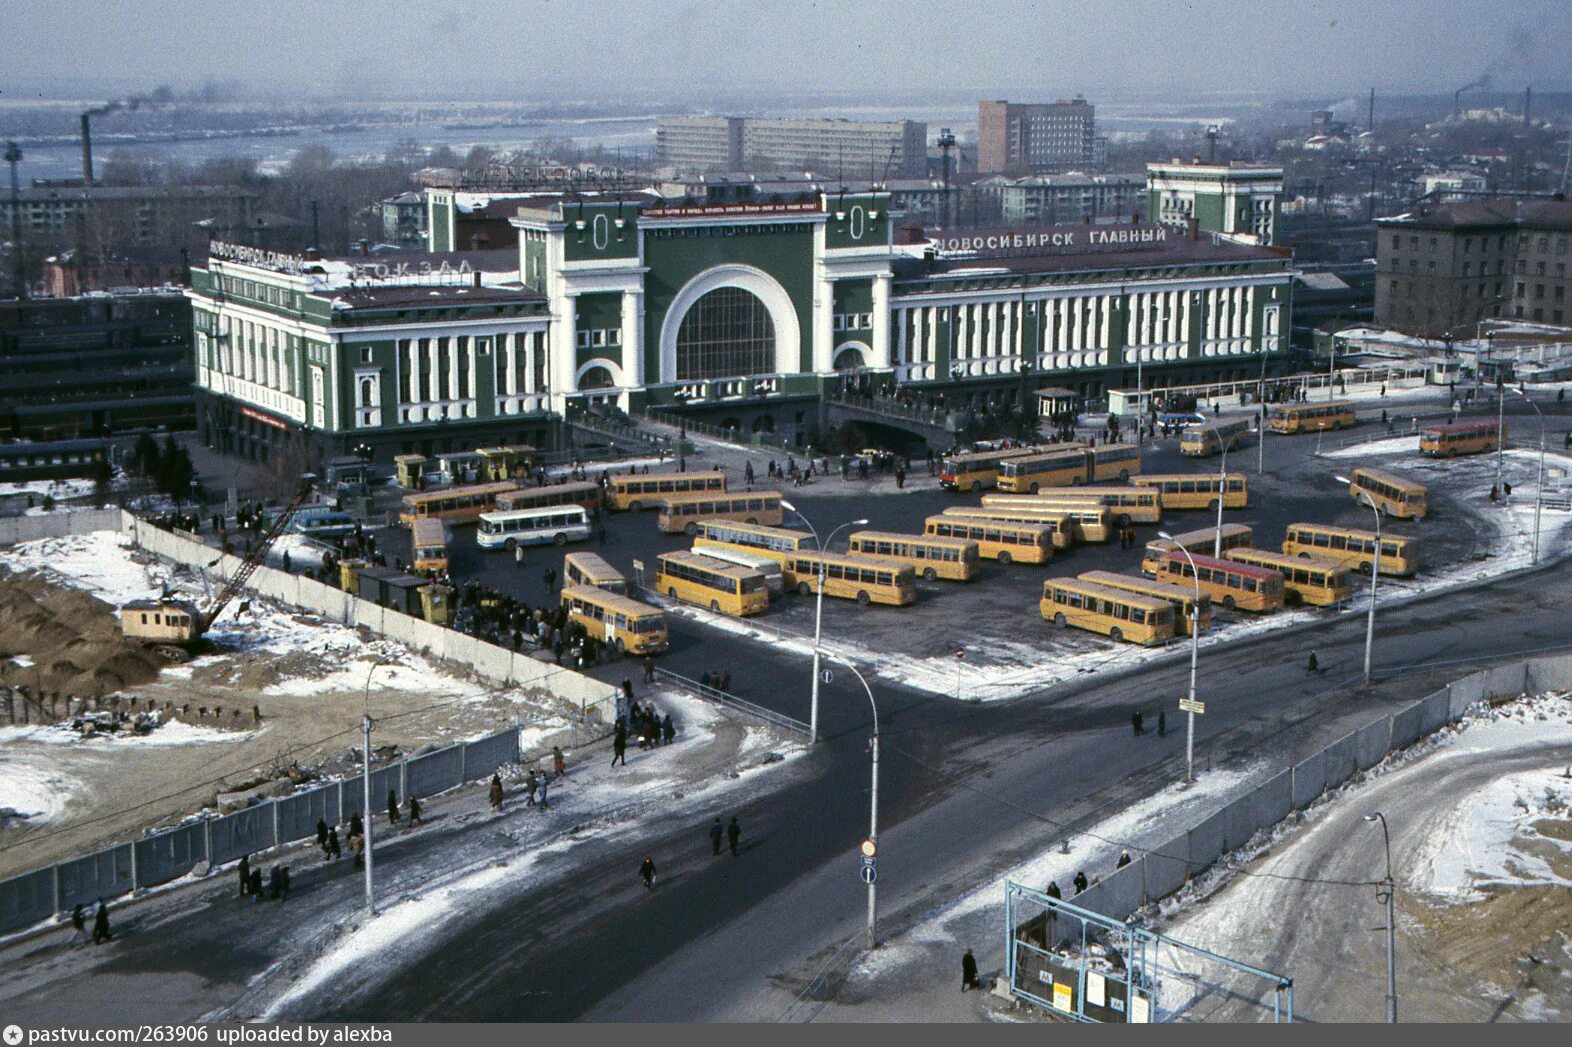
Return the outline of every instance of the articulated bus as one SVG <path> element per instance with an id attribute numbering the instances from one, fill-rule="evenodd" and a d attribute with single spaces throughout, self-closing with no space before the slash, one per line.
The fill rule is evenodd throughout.
<path id="1" fill-rule="evenodd" d="M 1212 615 L 1210 598 L 1204 591 L 1200 594 L 1198 606 L 1194 586 L 1180 585 L 1106 571 L 1096 570 L 1081 573 L 1078 577 L 1085 581 L 1168 601 L 1175 609 L 1175 634 L 1189 636 L 1198 613 L 1200 630 L 1203 634 L 1210 629 Z"/>
<path id="2" fill-rule="evenodd" d="M 1030 508 L 1049 502 L 1062 504 L 1102 506 L 1107 509 L 1118 526 L 1125 527 L 1134 523 L 1153 524 L 1160 522 L 1162 510 L 1160 494 L 1155 488 L 1131 486 L 1086 486 L 1041 488 L 1036 495 L 982 495 L 981 504 L 984 508 Z"/>
<path id="3" fill-rule="evenodd" d="M 1149 541 L 1145 547 L 1141 567 L 1144 574 L 1155 576 L 1160 572 L 1162 563 L 1168 555 L 1182 548 L 1195 555 L 1214 555 L 1218 550 L 1219 529 L 1215 526 L 1175 535 L 1173 540 L 1159 538 Z M 1223 524 L 1221 530 L 1221 552 L 1239 548 L 1247 548 L 1253 546 L 1253 529 L 1248 526 L 1236 524 Z"/>
<path id="4" fill-rule="evenodd" d="M 686 551 L 658 554 L 655 589 L 674 599 L 706 607 L 712 611 L 742 617 L 762 613 L 768 609 L 769 597 L 764 572 L 710 556 Z"/>
<path id="5" fill-rule="evenodd" d="M 439 490 L 404 495 L 399 520 L 405 527 L 412 526 L 415 520 L 425 518 L 444 520 L 453 523 L 466 523 L 478 520 L 481 514 L 495 510 L 498 496 L 518 489 L 518 485 L 510 482 L 491 483 L 444 488 Z"/>
<path id="6" fill-rule="evenodd" d="M 1237 609 L 1255 612 L 1271 612 L 1281 609 L 1285 602 L 1283 575 L 1278 571 L 1205 556 L 1194 556 L 1194 570 L 1189 559 L 1179 553 L 1169 553 L 1156 576 L 1157 580 L 1180 585 L 1194 585 L 1198 579 L 1201 590 L 1229 610 Z"/>
<path id="7" fill-rule="evenodd" d="M 864 556 L 804 550 L 792 555 L 782 563 L 785 585 L 806 597 L 817 592 L 818 574 L 822 567 L 825 574 L 824 595 L 856 600 L 859 605 L 868 606 L 871 602 L 899 607 L 916 602 L 915 570 L 910 564 Z"/>
<path id="8" fill-rule="evenodd" d="M 1496 451 L 1506 434 L 1505 428 L 1493 420 L 1474 421 L 1423 427 L 1420 432 L 1419 449 L 1421 454 L 1433 457 L 1451 457 Z"/>
<path id="9" fill-rule="evenodd" d="M 1087 476 L 1089 481 L 1119 480 L 1125 481 L 1142 471 L 1141 447 L 1136 443 L 1125 442 L 1096 445 L 1086 448 Z"/>
<path id="10" fill-rule="evenodd" d="M 1041 453 L 1044 448 L 1034 446 L 999 450 L 964 452 L 946 456 L 941 462 L 939 478 L 942 487 L 951 490 L 976 492 L 995 486 L 1003 461 Z"/>
<path id="11" fill-rule="evenodd" d="M 1018 494 L 1035 494 L 1041 487 L 1082 484 L 1085 480 L 1087 469 L 1087 448 L 1077 447 L 1044 452 L 1003 461 L 996 484 L 998 490 Z"/>
<path id="12" fill-rule="evenodd" d="M 1358 501 L 1362 492 L 1383 512 L 1400 519 L 1422 520 L 1427 514 L 1427 487 L 1402 478 L 1394 474 L 1367 468 L 1356 468 L 1350 476 L 1350 496 Z"/>
<path id="13" fill-rule="evenodd" d="M 1175 636 L 1174 607 L 1166 600 L 1103 585 L 1077 578 L 1051 578 L 1044 582 L 1040 607 L 1041 616 L 1061 628 L 1074 627 L 1107 635 L 1114 640 L 1152 646 L 1171 639 Z"/>
<path id="14" fill-rule="evenodd" d="M 1054 533 L 1047 521 L 1009 520 L 997 518 L 975 518 L 951 514 L 947 513 L 926 518 L 924 528 L 925 535 L 966 540 L 977 544 L 980 556 L 993 559 L 1004 565 L 1017 561 L 1033 564 L 1045 563 L 1052 557 Z"/>
<path id="15" fill-rule="evenodd" d="M 480 515 L 476 533 L 477 545 L 485 549 L 505 548 L 510 551 L 521 545 L 544 544 L 564 545 L 571 541 L 588 540 L 590 533 L 588 513 L 580 506 L 561 506 L 550 509 L 487 513 Z"/>
<path id="16" fill-rule="evenodd" d="M 412 524 L 412 558 L 414 571 L 418 573 L 432 572 L 445 573 L 448 569 L 448 537 L 446 524 L 441 519 L 427 518 L 417 518 Z"/>
<path id="17" fill-rule="evenodd" d="M 784 589 L 783 574 L 780 561 L 764 554 L 716 544 L 705 544 L 702 551 L 704 555 L 758 571 L 764 576 L 767 592 L 772 596 L 782 593 Z"/>
<path id="18" fill-rule="evenodd" d="M 1302 603 L 1317 606 L 1331 606 L 1345 603 L 1352 598 L 1353 590 L 1348 567 L 1326 559 L 1301 558 L 1285 554 L 1249 548 L 1237 548 L 1224 553 L 1224 559 L 1278 571 L 1284 576 L 1285 600 L 1290 604 Z"/>
<path id="19" fill-rule="evenodd" d="M 1049 528 L 1049 544 L 1055 550 L 1066 550 L 1075 542 L 1075 532 L 1069 509 L 1051 509 L 1039 504 L 1022 508 L 988 507 L 950 507 L 943 510 L 940 515 L 970 521 L 1001 521 Z M 1021 496 L 1034 501 L 1031 496 Z"/>
<path id="20" fill-rule="evenodd" d="M 1351 400 L 1275 404 L 1268 407 L 1267 424 L 1271 431 L 1283 434 L 1294 434 L 1324 430 L 1338 430 L 1356 425 L 1355 405 Z"/>
<path id="21" fill-rule="evenodd" d="M 752 524 L 779 525 L 784 519 L 780 493 L 775 491 L 733 492 L 721 491 L 668 496 L 661 500 L 657 528 L 664 533 L 684 533 L 690 536 L 697 535 L 699 522 L 706 520 L 734 520 Z"/>
<path id="22" fill-rule="evenodd" d="M 1231 450 L 1248 442 L 1248 436 L 1254 432 L 1251 416 L 1224 419 L 1186 428 L 1180 432 L 1180 452 L 1189 457 L 1210 457 L 1220 454 L 1226 448 Z"/>
<path id="23" fill-rule="evenodd" d="M 765 556 L 782 563 L 798 552 L 814 548 L 814 539 L 810 533 L 785 528 L 726 521 L 705 520 L 699 521 L 693 549 L 703 552 L 713 547 L 730 548 Z"/>
<path id="24" fill-rule="evenodd" d="M 725 475 L 719 472 L 693 472 L 687 473 L 644 474 L 615 476 L 611 477 L 608 504 L 612 509 L 637 511 L 643 509 L 658 507 L 663 499 L 676 495 L 704 492 L 721 492 L 727 489 Z"/>
<path id="25" fill-rule="evenodd" d="M 496 508 L 500 511 L 507 511 L 550 508 L 562 505 L 578 505 L 593 511 L 600 502 L 601 490 L 598 482 L 571 482 L 516 489 L 497 495 Z"/>
<path id="26" fill-rule="evenodd" d="M 1370 573 L 1375 557 L 1376 535 L 1369 531 L 1309 523 L 1290 523 L 1281 549 L 1284 554 L 1307 558 L 1320 558 L 1348 565 L 1363 573 Z M 1380 574 L 1407 577 L 1417 572 L 1420 566 L 1420 552 L 1418 539 L 1384 533 L 1380 537 Z"/>
<path id="27" fill-rule="evenodd" d="M 609 644 L 618 652 L 639 655 L 659 653 L 668 649 L 669 643 L 665 618 L 660 610 L 625 595 L 587 586 L 568 586 L 561 591 L 561 604 L 568 612 L 570 619 L 584 626 L 590 635 Z"/>
<path id="28" fill-rule="evenodd" d="M 875 531 L 857 531 L 848 536 L 849 551 L 854 554 L 896 560 L 911 564 L 925 580 L 970 581 L 978 571 L 980 554 L 977 542 L 960 539 Z"/>
<path id="29" fill-rule="evenodd" d="M 1219 495 L 1220 478 L 1214 475 L 1198 474 L 1152 474 L 1131 478 L 1134 485 L 1152 488 L 1159 492 L 1164 510 L 1216 509 Z M 1248 502 L 1248 479 L 1242 474 L 1227 474 L 1223 502 L 1225 509 L 1244 508 Z"/>
<path id="30" fill-rule="evenodd" d="M 563 572 L 564 584 L 602 589 L 609 592 L 627 594 L 627 582 L 625 576 L 596 554 L 588 552 L 576 552 L 565 555 Z"/>

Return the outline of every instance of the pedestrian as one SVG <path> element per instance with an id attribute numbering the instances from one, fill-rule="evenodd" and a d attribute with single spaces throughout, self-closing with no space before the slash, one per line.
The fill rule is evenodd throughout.
<path id="1" fill-rule="evenodd" d="M 717 856 L 720 854 L 723 835 L 724 830 L 719 816 L 715 816 L 709 830 L 709 835 L 712 846 L 712 855 Z"/>
<path id="2" fill-rule="evenodd" d="M 630 703 L 634 701 L 634 694 L 633 687 L 630 680 L 626 678 L 622 682 L 622 688 L 623 694 L 626 699 Z"/>
<path id="3" fill-rule="evenodd" d="M 711 676 L 708 670 L 701 672 L 700 682 L 701 690 L 708 690 L 711 685 Z"/>
<path id="4" fill-rule="evenodd" d="M 1143 722 L 1142 713 L 1138 710 L 1132 713 L 1131 720 L 1134 735 L 1138 736 L 1143 733 Z"/>
<path id="5" fill-rule="evenodd" d="M 77 903 L 72 910 L 71 920 L 73 931 L 69 944 L 85 943 L 89 940 L 86 925 L 86 916 L 84 904 Z M 718 818 L 717 821 L 717 843 L 716 852 L 718 855 Z"/>
<path id="6" fill-rule="evenodd" d="M 269 870 L 268 892 L 272 900 L 280 900 L 282 887 L 281 884 L 280 867 L 276 865 Z"/>
<path id="7" fill-rule="evenodd" d="M 720 676 L 719 690 L 723 693 L 730 694 L 730 686 L 731 680 L 729 671 L 723 671 Z"/>
<path id="8" fill-rule="evenodd" d="M 285 573 L 292 573 L 292 560 L 289 551 L 285 550 L 282 555 L 282 566 Z"/>
<path id="9" fill-rule="evenodd" d="M 1319 671 L 1318 659 L 1316 654 L 1313 650 L 1309 655 L 1307 666 L 1307 671 L 1314 673 Z"/>
<path id="10" fill-rule="evenodd" d="M 261 902 L 263 895 L 262 871 L 258 868 L 251 871 L 250 892 L 253 903 Z"/>
<path id="11" fill-rule="evenodd" d="M 389 788 L 387 800 L 387 809 L 390 824 L 394 825 L 398 824 L 400 820 L 399 809 L 395 790 Z"/>
<path id="12" fill-rule="evenodd" d="M 1056 881 L 1050 881 L 1049 885 L 1044 893 L 1049 897 L 1056 899 L 1062 898 L 1062 893 Z"/>
<path id="13" fill-rule="evenodd" d="M 741 834 L 741 830 L 736 816 L 733 816 L 728 823 L 726 830 L 726 834 L 730 852 L 735 858 L 738 854 L 738 850 Z"/>
<path id="14" fill-rule="evenodd" d="M 245 897 L 249 893 L 250 885 L 250 868 L 249 855 L 243 855 L 240 860 L 238 868 L 239 884 L 239 892 L 241 897 Z"/>
<path id="15" fill-rule="evenodd" d="M 330 827 L 327 840 L 326 855 L 327 860 L 335 861 L 341 857 L 342 851 L 336 828 L 337 827 Z"/>
<path id="16" fill-rule="evenodd" d="M 657 873 L 655 863 L 652 856 L 646 855 L 639 869 L 639 874 L 648 890 L 653 890 L 653 888 Z"/>
<path id="17" fill-rule="evenodd" d="M 329 828 L 324 819 L 319 818 L 316 830 L 316 837 L 319 848 L 326 849 L 328 840 Z"/>
<path id="18" fill-rule="evenodd" d="M 421 816 L 421 807 L 417 798 L 412 793 L 408 798 L 408 816 L 411 827 L 418 825 L 423 824 Z"/>
<path id="19" fill-rule="evenodd" d="M 522 567 L 524 558 L 524 550 L 522 545 L 516 545 L 513 551 L 516 567 Z"/>
<path id="20" fill-rule="evenodd" d="M 553 777 L 560 778 L 565 775 L 565 757 L 563 752 L 559 746 L 553 746 L 552 752 L 553 770 Z"/>
<path id="21" fill-rule="evenodd" d="M 969 947 L 962 957 L 962 992 L 975 988 L 979 988 L 978 981 L 978 967 L 972 951 Z"/>
<path id="22" fill-rule="evenodd" d="M 352 811 L 350 816 L 349 833 L 350 837 L 359 837 L 363 835 L 364 829 L 360 813 L 357 811 Z"/>
<path id="23" fill-rule="evenodd" d="M 619 720 L 613 739 L 613 745 L 614 755 L 610 765 L 617 766 L 620 759 L 622 766 L 626 766 L 625 754 L 627 745 L 627 732 L 625 727 Z"/>
<path id="24" fill-rule="evenodd" d="M 1116 868 L 1123 868 L 1131 863 L 1131 858 L 1128 850 L 1123 850 L 1116 864 Z"/>
<path id="25" fill-rule="evenodd" d="M 544 811 L 549 808 L 548 796 L 550 779 L 543 772 L 539 778 L 540 796 L 538 805 L 540 810 Z"/>
<path id="26" fill-rule="evenodd" d="M 354 869 L 364 869 L 364 835 L 358 834 L 352 838 L 352 848 L 354 855 Z"/>
<path id="27" fill-rule="evenodd" d="M 669 745 L 674 740 L 675 732 L 674 724 L 670 714 L 668 712 L 663 718 L 661 724 L 661 732 L 662 744 Z"/>
<path id="28" fill-rule="evenodd" d="M 536 806 L 536 796 L 538 789 L 539 782 L 535 771 L 532 767 L 528 772 L 526 781 L 527 797 L 526 807 L 529 808 Z"/>
<path id="29" fill-rule="evenodd" d="M 280 869 L 280 874 L 281 896 L 282 900 L 287 900 L 290 892 L 290 870 L 288 866 L 282 866 Z"/>
<path id="30" fill-rule="evenodd" d="M 504 790 L 499 774 L 494 774 L 491 780 L 489 792 L 489 800 L 494 811 L 501 812 L 504 798 Z"/>
<path id="31" fill-rule="evenodd" d="M 1084 892 L 1088 886 L 1088 881 L 1084 871 L 1078 871 L 1072 881 L 1077 895 Z"/>
<path id="32" fill-rule="evenodd" d="M 543 573 L 544 584 L 548 594 L 554 590 L 556 578 L 556 573 L 553 568 L 547 567 Z"/>
<path id="33" fill-rule="evenodd" d="M 607 544 L 607 530 L 603 524 L 597 527 L 598 544 L 603 547 Z"/>
<path id="34" fill-rule="evenodd" d="M 113 936 L 111 932 L 108 907 L 102 898 L 100 898 L 95 916 L 92 939 L 94 944 L 101 944 L 112 940 Z"/>
<path id="35" fill-rule="evenodd" d="M 1166 715 L 1165 710 L 1160 709 L 1158 719 L 1158 726 L 1157 728 L 1159 737 L 1163 737 L 1166 733 Z"/>
<path id="36" fill-rule="evenodd" d="M 644 683 L 653 683 L 655 678 L 655 667 L 652 657 L 646 656 L 644 660 Z"/>

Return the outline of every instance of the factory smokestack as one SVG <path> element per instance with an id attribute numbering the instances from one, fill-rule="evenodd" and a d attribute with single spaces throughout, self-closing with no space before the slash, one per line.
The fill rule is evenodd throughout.
<path id="1" fill-rule="evenodd" d="M 83 112 L 80 118 L 82 166 L 82 173 L 85 186 L 90 188 L 94 183 L 94 176 L 90 126 L 91 118 L 91 112 Z"/>

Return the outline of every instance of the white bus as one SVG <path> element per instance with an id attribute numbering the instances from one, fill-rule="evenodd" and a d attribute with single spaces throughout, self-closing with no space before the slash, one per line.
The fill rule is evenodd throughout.
<path id="1" fill-rule="evenodd" d="M 585 541 L 591 536 L 588 512 L 581 506 L 569 505 L 543 509 L 484 513 L 480 515 L 476 535 L 477 544 L 484 549 L 506 548 L 511 551 L 518 545 L 543 544 L 564 545 L 571 541 Z"/>

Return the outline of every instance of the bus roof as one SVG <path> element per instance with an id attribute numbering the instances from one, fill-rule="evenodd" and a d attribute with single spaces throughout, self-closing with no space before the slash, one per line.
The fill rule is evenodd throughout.
<path id="1" fill-rule="evenodd" d="M 515 494 L 520 497 L 537 496 L 548 496 L 560 493 L 583 491 L 587 493 L 599 491 L 599 484 L 592 481 L 569 481 L 538 486 L 520 487 L 515 484 L 518 490 L 506 492 L 510 496 Z"/>
<path id="2" fill-rule="evenodd" d="M 588 575 L 605 577 L 609 576 L 624 577 L 619 571 L 597 554 L 592 552 L 572 552 L 565 554 L 564 562 L 573 562 Z"/>
<path id="3" fill-rule="evenodd" d="M 416 519 L 413 523 L 412 532 L 412 544 L 416 546 L 423 546 L 444 545 L 447 540 L 447 528 L 441 519 L 427 517 Z"/>
<path id="4" fill-rule="evenodd" d="M 1322 558 L 1293 556 L 1279 552 L 1249 548 L 1239 548 L 1224 552 L 1224 559 L 1233 559 L 1236 553 L 1256 559 L 1267 565 L 1293 567 L 1304 567 L 1328 571 L 1347 571 L 1346 565 Z"/>
<path id="5" fill-rule="evenodd" d="M 561 590 L 562 599 L 577 598 L 589 603 L 598 604 L 605 608 L 634 617 L 660 616 L 662 612 L 657 608 L 622 594 L 589 586 L 569 585 Z"/>
<path id="6" fill-rule="evenodd" d="M 657 554 L 657 561 L 672 561 L 706 569 L 716 573 L 736 578 L 744 578 L 763 573 L 756 569 L 705 554 L 686 550 L 678 550 Z"/>
<path id="7" fill-rule="evenodd" d="M 1137 486 L 1150 486 L 1155 483 L 1191 480 L 1213 480 L 1217 479 L 1217 474 L 1205 472 L 1193 472 L 1180 474 L 1157 474 L 1149 473 L 1130 477 L 1131 484 Z M 1240 473 L 1229 473 L 1225 475 L 1227 480 L 1244 480 L 1247 475 Z"/>
<path id="8" fill-rule="evenodd" d="M 1100 499 L 1112 495 L 1132 495 L 1149 496 L 1153 494 L 1150 488 L 1132 484 L 1106 485 L 1102 484 L 1067 487 L 1041 487 L 1035 495 L 987 495 L 983 497 L 1022 497 L 1056 501 L 1069 500 L 1087 500 Z"/>
<path id="9" fill-rule="evenodd" d="M 1033 510 L 1016 511 L 1014 516 L 1010 509 L 975 509 L 968 507 L 951 507 L 925 519 L 925 525 L 931 521 L 941 521 L 953 524 L 959 522 L 969 525 L 994 525 L 1025 530 L 1052 530 L 1050 526 L 1072 515 L 1068 510 L 1060 511 L 1049 508 L 1041 511 Z"/>
<path id="10" fill-rule="evenodd" d="M 1155 545 L 1162 545 L 1175 544 L 1183 545 L 1189 542 L 1201 542 L 1213 540 L 1220 528 L 1214 526 L 1174 535 L 1172 543 L 1167 539 L 1155 538 L 1148 544 Z M 1252 533 L 1253 529 L 1249 526 L 1235 523 L 1224 523 L 1221 528 L 1221 533 L 1224 537 L 1245 533 Z"/>
<path id="11" fill-rule="evenodd" d="M 1207 567 L 1234 572 L 1245 576 L 1264 580 L 1281 573 L 1274 570 L 1203 555 L 1192 555 L 1189 559 L 1177 553 L 1169 553 L 1166 559 L 1184 562 L 1193 559 L 1197 567 Z"/>
<path id="12" fill-rule="evenodd" d="M 1082 572 L 1078 577 L 1087 581 L 1116 588 L 1130 588 L 1161 597 L 1182 598 L 1187 601 L 1194 601 L 1195 592 L 1193 587 L 1163 581 L 1099 570 Z M 1209 594 L 1203 592 L 1200 597 L 1203 604 L 1210 604 Z"/>
<path id="13" fill-rule="evenodd" d="M 1430 433 L 1447 434 L 1497 429 L 1499 424 L 1496 420 L 1482 419 L 1478 420 L 1421 426 L 1421 434 Z"/>
<path id="14" fill-rule="evenodd" d="M 481 513 L 478 518 L 482 521 L 493 521 L 507 519 L 521 519 L 575 512 L 587 519 L 589 514 L 583 507 L 572 503 L 524 509 L 502 510 Z"/>
<path id="15" fill-rule="evenodd" d="M 741 521 L 717 520 L 702 520 L 697 523 L 702 536 L 711 537 L 709 529 L 728 529 L 756 535 L 798 541 L 813 538 L 810 533 L 789 528 L 758 524 L 751 524 Z"/>
<path id="16" fill-rule="evenodd" d="M 963 463 L 976 460 L 998 459 L 1024 457 L 1040 453 L 1044 448 L 1038 445 L 1001 449 L 965 451 L 945 455 L 942 460 L 948 462 L 958 462 Z"/>
<path id="17" fill-rule="evenodd" d="M 658 482 L 664 480 L 674 480 L 681 479 L 690 480 L 725 479 L 725 473 L 717 471 L 696 471 L 694 472 L 671 472 L 612 475 L 611 480 L 613 486 L 621 486 L 631 483 Z"/>
<path id="18" fill-rule="evenodd" d="M 1287 530 L 1291 531 L 1297 529 L 1335 533 L 1374 541 L 1377 535 L 1372 531 L 1335 525 L 1307 522 L 1294 522 L 1287 525 Z M 1384 530 L 1380 536 L 1382 541 L 1407 542 L 1414 540 L 1411 536 L 1403 535 Z"/>
<path id="19" fill-rule="evenodd" d="M 1297 412 L 1313 409 L 1347 409 L 1351 411 L 1356 407 L 1355 402 L 1351 400 L 1331 400 L 1327 401 L 1314 401 L 1295 403 L 1269 405 L 1272 411 Z"/>
<path id="20" fill-rule="evenodd" d="M 1386 471 L 1371 468 L 1355 467 L 1351 478 L 1357 481 L 1360 474 L 1402 489 L 1424 492 L 1428 489 L 1423 485 Z"/>
<path id="21" fill-rule="evenodd" d="M 1019 466 L 1040 461 L 1053 461 L 1072 457 L 1083 462 L 1086 448 L 1082 446 L 1071 446 L 1061 445 L 1057 448 L 1041 449 L 1031 454 L 1012 459 L 1010 464 Z"/>
<path id="22" fill-rule="evenodd" d="M 521 489 L 518 484 L 510 481 L 499 481 L 481 484 L 451 486 L 432 490 L 403 495 L 402 501 L 407 505 L 413 505 L 455 497 L 462 497 L 478 495 L 499 495 L 505 492 Z"/>
<path id="23" fill-rule="evenodd" d="M 760 489 L 751 491 L 731 491 L 719 490 L 671 493 L 661 497 L 662 504 L 679 504 L 730 499 L 765 498 L 779 499 L 782 495 L 780 491 L 772 489 Z"/>
<path id="24" fill-rule="evenodd" d="M 1052 577 L 1045 580 L 1045 588 L 1051 587 L 1062 588 L 1121 602 L 1153 612 L 1169 610 L 1172 604 L 1159 597 L 1136 593 L 1076 577 Z"/>
<path id="25" fill-rule="evenodd" d="M 854 531 L 849 537 L 848 541 L 856 541 L 860 539 L 867 539 L 912 542 L 916 542 L 928 545 L 953 546 L 962 548 L 976 544 L 969 540 L 950 537 L 919 534 L 912 534 L 871 530 Z"/>

